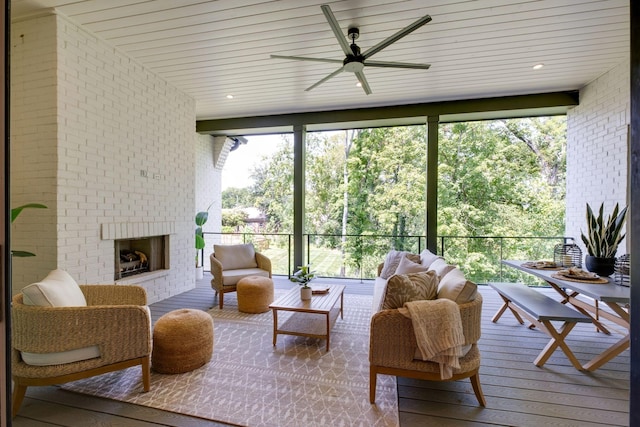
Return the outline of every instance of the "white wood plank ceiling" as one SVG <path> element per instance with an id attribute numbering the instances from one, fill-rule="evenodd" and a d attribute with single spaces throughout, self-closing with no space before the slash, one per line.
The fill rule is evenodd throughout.
<path id="1" fill-rule="evenodd" d="M 234 117 L 402 104 L 579 89 L 629 57 L 629 0 L 457 0 L 353 0 L 331 1 L 297 0 L 12 0 L 11 5 L 14 18 L 49 8 L 54 8 L 124 52 L 196 99 L 198 119 Z M 364 71 L 372 91 L 370 95 L 365 94 L 353 73 L 343 72 L 307 93 L 306 88 L 339 68 L 340 64 L 276 59 L 269 58 L 271 54 L 325 58 L 343 60 L 344 54 L 321 10 L 322 3 L 330 6 L 345 36 L 349 26 L 359 26 L 360 36 L 356 43 L 365 51 L 425 15 L 431 15 L 432 21 L 372 56 L 370 60 L 424 63 L 432 64 L 429 70 L 364 67 Z M 534 71 L 533 66 L 540 62 L 546 66 Z"/>

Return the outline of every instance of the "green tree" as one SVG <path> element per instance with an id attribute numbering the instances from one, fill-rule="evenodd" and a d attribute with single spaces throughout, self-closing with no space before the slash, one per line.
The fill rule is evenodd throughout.
<path id="1" fill-rule="evenodd" d="M 284 137 L 270 157 L 265 156 L 254 169 L 251 175 L 254 181 L 251 191 L 255 198 L 255 206 L 267 216 L 266 231 L 274 233 L 292 233 L 293 229 L 293 157 L 292 144 Z"/>
<path id="2" fill-rule="evenodd" d="M 225 189 L 222 193 L 222 209 L 230 209 L 248 207 L 254 207 L 255 201 L 254 195 L 249 188 L 236 188 L 233 187 Z"/>
<path id="3" fill-rule="evenodd" d="M 564 205 L 564 122 L 561 118 L 543 119 L 534 119 L 447 124 L 440 126 L 439 151 L 438 213 L 438 234 L 453 236 L 561 236 L 563 231 Z M 500 257 L 515 252 L 519 243 L 516 238 L 500 241 L 459 239 L 446 239 L 445 257 L 462 266 L 466 273 L 489 278 L 496 276 Z"/>
<path id="4" fill-rule="evenodd" d="M 349 172 L 349 207 L 348 226 L 349 234 L 361 235 L 366 234 L 382 234 L 395 236 L 392 242 L 385 243 L 378 240 L 376 247 L 361 239 L 353 239 L 351 245 L 352 263 L 356 269 L 364 268 L 364 261 L 367 256 L 380 255 L 392 248 L 410 250 L 418 250 L 414 240 L 408 240 L 401 236 L 424 234 L 425 215 L 426 151 L 425 126 L 410 126 L 387 128 L 364 129 L 355 137 L 348 162 Z"/>

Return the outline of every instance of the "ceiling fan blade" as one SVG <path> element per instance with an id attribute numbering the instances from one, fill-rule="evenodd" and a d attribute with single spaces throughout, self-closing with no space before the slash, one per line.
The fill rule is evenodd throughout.
<path id="1" fill-rule="evenodd" d="M 343 72 L 344 68 L 344 66 L 343 66 L 314 84 L 306 89 L 305 90 L 305 91 L 309 91 L 313 89 L 323 83 L 342 72 Z"/>
<path id="2" fill-rule="evenodd" d="M 271 58 L 278 59 L 300 60 L 307 61 L 325 62 L 334 63 L 343 63 L 343 60 L 330 59 L 320 58 L 314 58 L 306 57 L 294 56 L 272 55 L 270 55 Z"/>
<path id="3" fill-rule="evenodd" d="M 349 55 L 353 54 L 347 42 L 346 37 L 342 32 L 338 23 L 329 6 L 327 5 L 322 5 L 321 8 L 329 24 L 345 55 Z"/>
<path id="4" fill-rule="evenodd" d="M 365 59 L 373 55 L 391 44 L 414 31 L 424 25 L 431 21 L 432 19 L 428 14 L 403 29 L 374 46 L 363 53 Z"/>
<path id="5" fill-rule="evenodd" d="M 371 89 L 367 81 L 363 71 L 356 71 L 355 74 L 361 85 L 366 94 L 368 95 L 372 93 Z"/>
<path id="6" fill-rule="evenodd" d="M 399 62 L 375 61 L 366 61 L 365 66 L 380 67 L 398 68 L 421 69 L 425 69 L 425 70 L 430 68 L 430 64 L 407 63 Z"/>

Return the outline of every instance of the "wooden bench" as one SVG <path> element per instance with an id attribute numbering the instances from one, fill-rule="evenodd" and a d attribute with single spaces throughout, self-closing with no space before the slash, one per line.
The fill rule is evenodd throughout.
<path id="1" fill-rule="evenodd" d="M 534 361 L 535 365 L 540 367 L 547 361 L 556 348 L 560 347 L 576 369 L 580 370 L 584 369 L 566 343 L 565 338 L 578 322 L 591 323 L 591 318 L 541 293 L 520 283 L 512 283 L 492 282 L 487 284 L 497 291 L 504 303 L 491 320 L 495 323 L 508 308 L 520 324 L 524 324 L 523 317 L 532 322 L 530 327 L 537 327 L 551 337 L 550 341 Z M 554 321 L 563 322 L 560 328 L 556 329 L 552 323 Z"/>

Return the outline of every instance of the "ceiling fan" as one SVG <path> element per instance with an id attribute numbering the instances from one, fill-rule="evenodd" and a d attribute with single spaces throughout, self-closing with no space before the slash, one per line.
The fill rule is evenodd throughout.
<path id="1" fill-rule="evenodd" d="M 361 86 L 367 95 L 372 93 L 371 89 L 367 81 L 363 70 L 365 66 L 370 67 L 404 68 L 413 69 L 430 69 L 430 64 L 405 63 L 401 62 L 371 61 L 369 58 L 386 47 L 431 21 L 431 17 L 427 15 L 423 17 L 362 53 L 359 47 L 355 44 L 355 40 L 359 38 L 359 29 L 355 27 L 348 28 L 348 33 L 347 37 L 351 40 L 351 46 L 347 43 L 336 19 L 328 5 L 322 5 L 321 8 L 333 32 L 346 56 L 344 60 L 305 57 L 295 56 L 271 55 L 271 58 L 322 62 L 341 63 L 343 64 L 340 68 L 304 90 L 309 91 L 344 71 L 354 72 Z"/>

